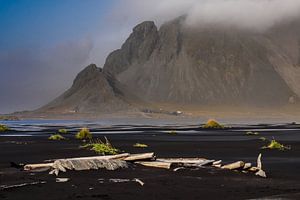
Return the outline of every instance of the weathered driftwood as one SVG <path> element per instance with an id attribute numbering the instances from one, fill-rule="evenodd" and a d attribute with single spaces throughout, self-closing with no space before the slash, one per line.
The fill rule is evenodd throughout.
<path id="1" fill-rule="evenodd" d="M 259 171 L 259 168 L 255 167 L 252 167 L 247 170 L 251 172 L 255 172 Z"/>
<path id="2" fill-rule="evenodd" d="M 155 167 L 160 168 L 170 169 L 172 165 L 182 166 L 187 167 L 201 167 L 206 165 L 211 164 L 215 161 L 213 160 L 209 160 L 202 158 L 158 158 L 160 159 L 156 159 L 156 161 L 148 162 L 134 162 L 145 166 L 151 167 Z"/>
<path id="3" fill-rule="evenodd" d="M 210 165 L 215 161 L 213 160 L 208 160 L 204 158 L 160 158 L 155 160 L 158 162 L 170 163 L 172 167 L 173 166 L 194 167 L 201 167 L 203 166 Z"/>
<path id="4" fill-rule="evenodd" d="M 221 165 L 222 161 L 223 160 L 219 160 L 214 162 L 211 164 L 214 166 L 218 165 Z"/>
<path id="5" fill-rule="evenodd" d="M 88 160 L 88 159 L 81 160 L 77 160 L 73 159 L 71 160 L 67 160 L 61 159 L 63 160 L 59 160 L 55 161 L 52 167 L 53 170 L 49 173 L 57 175 L 61 172 L 66 172 L 66 170 L 74 170 L 79 171 L 95 169 L 99 169 L 104 168 L 108 170 L 115 170 L 119 168 L 126 168 L 128 167 L 127 162 L 119 159 L 92 159 Z"/>
<path id="6" fill-rule="evenodd" d="M 128 179 L 109 179 L 109 182 L 116 183 L 122 183 L 129 182 L 132 180 Z"/>
<path id="7" fill-rule="evenodd" d="M 122 153 L 124 154 L 110 155 L 106 156 L 102 156 L 86 157 L 72 158 L 68 158 L 68 160 L 82 160 L 97 159 L 109 159 L 107 160 L 116 159 L 120 159 L 125 158 L 131 155 L 128 153 Z"/>
<path id="8" fill-rule="evenodd" d="M 47 170 L 52 169 L 49 174 L 54 174 L 58 175 L 59 172 L 66 172 L 66 170 L 76 170 L 78 171 L 104 168 L 108 170 L 115 170 L 119 168 L 128 168 L 127 162 L 132 162 L 148 167 L 153 167 L 158 168 L 169 169 L 173 166 L 179 167 L 174 170 L 184 169 L 181 167 L 200 167 L 208 165 L 219 168 L 233 170 L 237 171 L 241 171 L 245 173 L 249 172 L 253 172 L 257 175 L 262 177 L 266 177 L 266 175 L 262 168 L 261 153 L 257 159 L 257 167 L 253 167 L 251 163 L 245 163 L 241 161 L 236 162 L 222 166 L 222 160 L 217 161 L 213 160 L 209 160 L 204 158 L 162 158 L 156 159 L 154 153 L 130 154 L 127 153 L 109 156 L 103 156 L 85 157 L 62 159 L 58 159 L 51 163 L 33 164 L 29 164 L 24 166 L 24 170 L 30 171 L 37 170 Z"/>
<path id="9" fill-rule="evenodd" d="M 100 160 L 108 160 L 119 159 L 124 158 L 129 156 L 131 154 L 125 153 L 123 154 L 114 155 L 106 156 L 102 156 L 86 157 L 72 158 L 62 159 L 58 159 L 55 161 L 51 163 L 32 164 L 28 164 L 24 166 L 24 170 L 27 171 L 29 171 L 43 169 L 49 170 L 49 169 L 53 168 L 54 163 L 58 160 L 62 160 L 75 161 L 93 160 L 95 159 Z"/>
<path id="10" fill-rule="evenodd" d="M 80 157 L 76 158 L 60 159 L 56 160 L 52 163 L 36 164 L 29 164 L 24 166 L 24 170 L 30 171 L 32 170 L 43 169 L 47 170 L 52 169 L 49 174 L 54 174 L 58 175 L 60 171 L 61 172 L 66 172 L 66 170 L 74 170 L 78 171 L 104 168 L 108 170 L 115 170 L 119 168 L 127 168 L 128 166 L 126 161 L 132 161 L 151 160 L 155 158 L 154 153 L 150 153 L 136 154 L 131 155 L 127 153 L 109 156 Z"/>
<path id="11" fill-rule="evenodd" d="M 182 163 L 183 164 L 198 164 L 207 163 L 208 161 L 211 162 L 215 162 L 213 161 L 202 158 L 159 158 L 155 160 L 161 162 L 166 162 L 176 164 Z"/>
<path id="12" fill-rule="evenodd" d="M 45 184 L 47 182 L 45 181 L 39 181 L 37 182 L 25 183 L 13 185 L 2 185 L 0 186 L 0 190 L 3 190 L 17 188 L 27 186 L 37 185 L 41 184 Z"/>
<path id="13" fill-rule="evenodd" d="M 262 154 L 259 154 L 258 158 L 257 159 L 257 168 L 259 169 L 258 172 L 257 171 L 255 175 L 265 178 L 267 177 L 265 172 L 262 167 L 262 161 L 261 160 Z"/>
<path id="14" fill-rule="evenodd" d="M 153 167 L 157 168 L 170 169 L 171 167 L 171 163 L 165 162 L 155 161 L 151 161 L 153 162 L 136 162 L 134 163 L 138 164 L 148 167 Z"/>
<path id="15" fill-rule="evenodd" d="M 24 166 L 24 170 L 26 171 L 39 170 L 48 170 L 52 168 L 54 163 L 43 163 L 41 164 L 29 164 Z"/>
<path id="16" fill-rule="evenodd" d="M 136 154 L 132 154 L 128 156 L 123 158 L 123 160 L 128 161 L 140 161 L 147 160 L 151 160 L 155 159 L 155 156 L 153 152 L 152 153 L 148 153 Z"/>
<path id="17" fill-rule="evenodd" d="M 253 166 L 252 165 L 251 163 L 245 163 L 244 167 L 242 168 L 245 170 L 249 169 Z"/>
<path id="18" fill-rule="evenodd" d="M 116 183 L 123 183 L 130 182 L 134 182 L 139 183 L 142 187 L 144 184 L 144 182 L 137 178 L 135 178 L 131 180 L 129 179 L 109 179 L 109 182 Z M 104 180 L 101 182 L 104 183 Z"/>
<path id="19" fill-rule="evenodd" d="M 257 171 L 255 175 L 265 178 L 267 178 L 265 171 L 261 170 L 258 171 L 258 173 Z"/>
<path id="20" fill-rule="evenodd" d="M 236 170 L 237 169 L 243 168 L 245 164 L 243 161 L 239 161 L 229 164 L 223 166 L 222 169 Z"/>
<path id="21" fill-rule="evenodd" d="M 145 183 L 144 182 L 137 178 L 134 178 L 133 181 L 139 183 L 142 187 Z"/>
<path id="22" fill-rule="evenodd" d="M 258 158 L 257 159 L 257 168 L 262 169 L 263 168 L 262 165 L 262 161 L 261 160 L 262 154 L 259 154 Z"/>
<path id="23" fill-rule="evenodd" d="M 175 172 L 179 170 L 184 169 L 185 169 L 185 167 L 178 167 L 172 170 Z"/>
<path id="24" fill-rule="evenodd" d="M 56 182 L 58 183 L 62 183 L 67 182 L 71 179 L 69 178 L 56 178 Z"/>
<path id="25" fill-rule="evenodd" d="M 72 160 L 78 160 L 93 159 L 119 159 L 125 158 L 131 155 L 128 153 L 124 153 L 122 154 L 112 155 L 102 156 L 98 156 L 82 157 L 71 158 L 67 158 L 65 159 Z M 49 160 L 45 160 L 45 162 L 52 162 L 52 163 L 60 159 L 53 159 Z"/>

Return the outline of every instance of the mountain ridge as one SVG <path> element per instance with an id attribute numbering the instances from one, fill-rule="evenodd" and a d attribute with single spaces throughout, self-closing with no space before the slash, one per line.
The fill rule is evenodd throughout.
<path id="1" fill-rule="evenodd" d="M 171 104 L 184 105 L 213 106 L 280 107 L 292 104 L 297 104 L 300 96 L 300 20 L 292 22 L 278 24 L 271 29 L 263 33 L 235 28 L 207 26 L 199 27 L 190 27 L 185 24 L 185 17 L 183 16 L 163 24 L 158 28 L 153 21 L 146 21 L 138 24 L 120 49 L 116 50 L 109 54 L 102 69 L 92 65 L 83 70 L 75 79 L 72 87 L 60 97 L 40 109 L 44 111 L 54 111 L 95 112 L 110 112 L 154 105 Z"/>

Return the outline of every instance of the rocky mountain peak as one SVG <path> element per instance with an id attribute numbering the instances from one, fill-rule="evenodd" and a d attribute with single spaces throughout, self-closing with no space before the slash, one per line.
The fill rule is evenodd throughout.
<path id="1" fill-rule="evenodd" d="M 133 32 L 122 46 L 122 48 L 115 51 L 111 53 L 108 57 L 104 66 L 104 72 L 112 75 L 116 75 L 121 73 L 125 71 L 130 65 L 143 62 L 146 60 L 148 60 L 154 49 L 158 40 L 158 32 L 157 28 L 154 23 L 155 22 L 147 21 L 136 26 L 133 30 Z"/>
<path id="2" fill-rule="evenodd" d="M 161 103 L 169 103 L 205 105 L 225 104 L 262 105 L 283 105 L 287 103 L 289 98 L 297 93 L 295 78 L 288 77 L 285 72 L 292 69 L 283 69 L 278 67 L 287 64 L 288 60 L 282 61 L 282 58 L 288 58 L 289 52 L 274 50 L 278 44 L 271 38 L 269 33 L 264 34 L 253 32 L 248 32 L 220 27 L 190 27 L 185 24 L 185 17 L 183 16 L 162 25 L 158 31 L 152 22 L 144 22 L 134 28 L 133 32 L 120 49 L 110 54 L 104 67 L 104 71 L 110 73 L 119 81 L 134 92 L 139 97 L 152 102 Z M 299 56 L 298 49 L 285 48 Z M 285 34 L 277 34 L 277 40 Z M 297 37 L 297 34 L 293 35 L 289 34 L 290 37 Z"/>

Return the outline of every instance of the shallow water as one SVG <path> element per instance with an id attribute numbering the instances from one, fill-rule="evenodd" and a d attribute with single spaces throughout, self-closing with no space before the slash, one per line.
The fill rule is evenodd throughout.
<path id="1" fill-rule="evenodd" d="M 123 120 L 108 121 L 110 120 L 96 121 L 70 120 L 32 120 L 10 121 L 0 121 L 0 124 L 5 124 L 10 127 L 12 131 L 0 134 L 0 137 L 21 137 L 44 136 L 48 136 L 56 132 L 62 128 L 67 129 L 70 135 L 77 133 L 80 128 L 84 127 L 88 127 L 94 135 L 125 135 L 136 135 L 141 138 L 154 137 L 157 135 L 168 136 L 170 131 L 176 131 L 177 137 L 173 137 L 174 141 L 184 141 L 191 136 L 202 136 L 197 138 L 198 141 L 234 141 L 257 140 L 261 137 L 265 137 L 270 140 L 270 139 L 274 138 L 281 141 L 300 141 L 300 125 L 294 124 L 254 124 L 250 125 L 240 124 L 232 124 L 227 126 L 232 128 L 221 130 L 210 130 L 202 129 L 200 124 L 194 123 L 184 124 L 168 121 L 169 122 L 148 119 L 145 124 L 142 124 L 143 120 L 131 121 L 125 124 Z M 249 136 L 245 134 L 249 131 L 261 133 L 256 136 Z"/>

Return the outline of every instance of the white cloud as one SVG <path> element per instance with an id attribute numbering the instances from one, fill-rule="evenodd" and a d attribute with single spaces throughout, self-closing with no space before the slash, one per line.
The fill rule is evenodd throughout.
<path id="1" fill-rule="evenodd" d="M 122 26 L 146 20 L 155 20 L 159 24 L 172 19 L 181 15 L 188 14 L 187 23 L 191 25 L 216 24 L 233 26 L 237 26 L 241 28 L 246 28 L 262 30 L 268 29 L 276 23 L 281 21 L 300 16 L 300 0 L 150 0 L 120 0 L 113 11 L 110 17 L 117 24 Z"/>
<path id="2" fill-rule="evenodd" d="M 163 23 L 183 15 L 187 15 L 187 24 L 194 26 L 202 26 L 208 24 L 214 24 L 225 26 L 236 26 L 248 30 L 263 31 L 271 27 L 278 22 L 299 17 L 300 17 L 300 0 L 150 0 L 119 0 L 112 9 L 103 21 L 102 28 L 97 35 L 90 61 L 95 63 L 102 67 L 108 54 L 121 46 L 132 31 L 133 27 L 142 22 L 148 20 L 154 20 L 159 27 Z"/>

